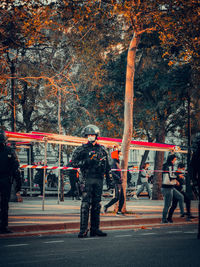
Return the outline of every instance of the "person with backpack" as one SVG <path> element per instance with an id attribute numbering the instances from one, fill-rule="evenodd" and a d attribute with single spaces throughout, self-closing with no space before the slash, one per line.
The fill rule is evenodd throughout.
<path id="1" fill-rule="evenodd" d="M 177 159 L 174 153 L 173 155 L 169 155 L 166 162 L 163 166 L 162 179 L 162 186 L 161 190 L 164 198 L 164 205 L 162 215 L 162 223 L 168 223 L 167 217 L 168 213 L 170 207 L 172 202 L 173 196 L 178 199 L 181 215 L 181 217 L 184 217 L 184 198 L 182 194 L 175 188 L 175 186 L 177 183 L 174 167 L 174 165 Z"/>

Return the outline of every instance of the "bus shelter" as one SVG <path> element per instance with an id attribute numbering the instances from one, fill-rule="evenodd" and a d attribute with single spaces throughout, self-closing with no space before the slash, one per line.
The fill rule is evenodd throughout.
<path id="1" fill-rule="evenodd" d="M 20 168 L 28 168 L 29 170 L 34 169 L 44 169 L 43 180 L 43 191 L 42 206 L 42 210 L 44 210 L 45 196 L 45 184 L 46 170 L 54 169 L 58 169 L 58 188 L 57 192 L 58 198 L 58 203 L 59 205 L 61 179 L 60 170 L 72 170 L 75 168 L 69 167 L 61 166 L 61 145 L 68 146 L 80 146 L 85 143 L 87 143 L 87 138 L 84 138 L 75 136 L 61 135 L 52 133 L 34 132 L 28 133 L 24 133 L 12 132 L 6 131 L 6 135 L 8 139 L 8 142 L 15 142 L 16 146 L 28 148 L 27 143 L 34 145 L 35 143 L 39 143 L 44 145 L 44 165 L 40 166 L 41 165 L 30 165 L 30 162 L 26 162 L 29 164 L 24 165 L 20 165 Z M 130 146 L 130 150 L 141 150 L 160 151 L 164 151 L 162 152 L 169 151 L 179 153 L 187 153 L 187 150 L 184 150 L 179 147 L 175 145 L 168 144 L 152 143 L 153 142 L 136 141 L 132 140 Z M 58 145 L 59 149 L 58 160 L 58 166 L 47 166 L 47 145 L 50 144 Z M 122 139 L 102 137 L 98 137 L 98 143 L 106 147 L 111 149 L 116 146 L 121 147 Z M 30 185 L 31 187 L 31 180 Z"/>

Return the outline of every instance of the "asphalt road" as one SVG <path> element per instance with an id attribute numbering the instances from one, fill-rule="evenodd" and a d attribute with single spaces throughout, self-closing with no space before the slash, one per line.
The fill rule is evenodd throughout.
<path id="1" fill-rule="evenodd" d="M 48 266 L 61 266 L 76 267 L 93 266 L 97 267 L 102 266 L 115 266 L 154 267 L 200 267 L 200 240 L 197 239 L 197 225 L 178 226 L 174 226 L 149 229 L 108 231 L 108 237 L 99 238 L 99 237 L 83 239 L 78 239 L 76 234 L 71 234 L 52 236 L 26 237 L 10 238 L 4 238 L 0 239 L 0 267 L 21 266 L 33 267 Z"/>

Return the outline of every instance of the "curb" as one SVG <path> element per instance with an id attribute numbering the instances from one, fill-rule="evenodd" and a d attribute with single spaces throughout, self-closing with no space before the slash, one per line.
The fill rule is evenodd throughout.
<path id="1" fill-rule="evenodd" d="M 67 222 L 57 223 L 41 224 L 27 225 L 13 226 L 9 227 L 12 231 L 17 232 L 27 232 L 36 231 L 57 230 L 62 230 L 79 229 L 80 225 L 79 221 L 75 222 Z M 131 226 L 143 224 L 161 224 L 161 218 L 155 217 L 157 218 L 128 218 L 125 216 L 121 216 L 115 219 L 101 220 L 100 225 L 102 227 L 124 226 Z M 189 223 L 190 222 L 197 222 L 197 218 L 193 219 L 190 221 L 186 221 L 186 219 L 178 217 L 174 217 L 174 222 L 184 223 L 185 222 Z"/>
<path id="2" fill-rule="evenodd" d="M 32 236 L 51 235 L 75 233 L 79 232 L 80 222 L 68 222 L 64 223 L 55 223 L 43 225 L 25 225 L 8 227 L 14 232 L 10 234 L 1 234 L 0 237 L 13 237 Z M 176 217 L 174 219 L 174 223 L 162 224 L 160 218 L 148 218 L 136 219 L 132 218 L 128 219 L 123 219 L 107 220 L 101 221 L 100 225 L 101 229 L 106 230 L 139 229 L 145 229 L 155 227 L 163 227 L 176 225 L 176 226 L 188 224 L 198 224 L 198 218 L 193 219 L 190 221 L 186 221 L 184 218 Z"/>

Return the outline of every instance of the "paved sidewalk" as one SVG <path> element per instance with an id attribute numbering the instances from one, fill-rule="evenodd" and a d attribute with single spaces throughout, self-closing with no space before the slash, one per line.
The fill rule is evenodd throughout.
<path id="1" fill-rule="evenodd" d="M 69 198 L 65 198 L 64 202 L 58 202 L 57 197 L 46 197 L 44 204 L 44 211 L 42 208 L 42 199 L 38 197 L 24 197 L 22 202 L 10 202 L 9 207 L 9 227 L 14 233 L 7 235 L 1 235 L 1 237 L 14 236 L 53 234 L 78 232 L 79 230 L 80 215 L 79 214 L 81 201 L 77 200 L 73 200 Z M 140 199 L 138 200 L 127 200 L 127 214 L 124 216 L 116 216 L 113 210 L 114 206 L 109 208 L 107 213 L 101 213 L 101 229 L 122 229 L 145 228 L 155 226 L 161 226 L 161 217 L 163 205 L 163 201 L 155 200 Z M 189 222 L 184 218 L 180 218 L 179 208 L 175 211 L 173 224 L 162 224 L 162 226 L 177 225 L 188 223 L 198 224 L 198 217 Z M 198 201 L 192 201 L 191 210 L 193 215 L 198 216 Z M 103 207 L 110 199 L 110 198 L 102 200 L 102 210 L 103 212 Z"/>

